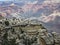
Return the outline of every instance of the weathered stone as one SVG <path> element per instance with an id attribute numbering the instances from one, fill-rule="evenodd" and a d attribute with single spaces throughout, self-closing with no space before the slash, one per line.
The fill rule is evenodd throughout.
<path id="1" fill-rule="evenodd" d="M 5 19 L 1 21 L 1 23 L 0 23 L 0 45 L 60 45 L 60 35 L 57 33 L 56 32 L 49 33 L 46 28 L 43 27 L 42 24 L 32 23 L 31 22 L 30 23 L 25 23 L 24 21 L 21 22 L 18 20 L 17 19 Z M 38 26 L 39 28 L 37 28 Z M 37 29 L 36 28 L 37 28 Z"/>

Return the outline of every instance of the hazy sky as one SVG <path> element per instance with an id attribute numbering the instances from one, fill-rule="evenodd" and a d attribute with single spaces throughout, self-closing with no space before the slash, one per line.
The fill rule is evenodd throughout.
<path id="1" fill-rule="evenodd" d="M 0 0 L 1 1 L 14 1 L 12 0 Z"/>

